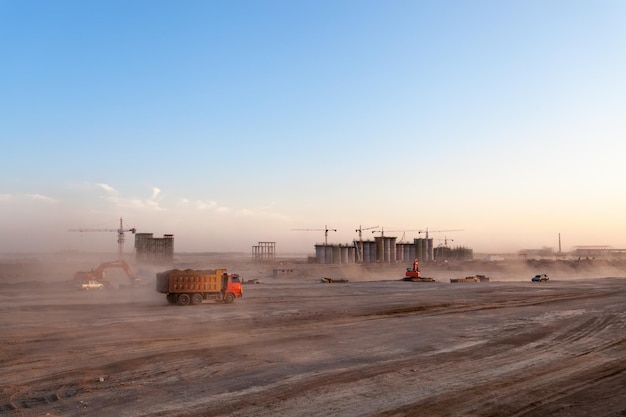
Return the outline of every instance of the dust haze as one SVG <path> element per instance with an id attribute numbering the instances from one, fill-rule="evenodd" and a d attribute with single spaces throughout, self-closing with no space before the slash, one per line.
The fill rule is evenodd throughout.
<path id="1" fill-rule="evenodd" d="M 434 283 L 405 282 L 400 279 L 409 265 L 344 266 L 309 264 L 305 258 L 284 258 L 272 264 L 252 264 L 245 254 L 176 255 L 175 265 L 132 265 L 143 283 L 130 288 L 124 275 L 110 274 L 114 289 L 82 292 L 73 287 L 73 274 L 109 260 L 105 255 L 70 252 L 62 255 L 3 257 L 0 263 L 1 375 L 0 414 L 11 416 L 70 416 L 91 415 L 156 416 L 446 416 L 513 416 L 620 416 L 626 414 L 626 305 L 626 262 L 605 260 L 468 262 L 421 266 L 422 274 L 436 278 Z M 197 306 L 171 306 L 155 288 L 155 273 L 172 267 L 204 269 L 224 267 L 242 277 L 245 295 L 232 304 L 205 302 Z M 451 284 L 450 279 L 481 274 L 489 276 L 490 282 Z M 532 284 L 529 278 L 538 273 L 548 273 L 550 281 Z M 348 282 L 329 284 L 320 283 L 324 277 Z"/>

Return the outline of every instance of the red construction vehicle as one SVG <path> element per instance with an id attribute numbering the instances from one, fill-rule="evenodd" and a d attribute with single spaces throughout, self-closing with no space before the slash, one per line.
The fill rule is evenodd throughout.
<path id="1" fill-rule="evenodd" d="M 231 303 L 237 298 L 242 298 L 242 287 L 239 275 L 235 274 L 228 274 L 226 269 L 206 270 L 200 270 L 188 269 L 184 270 L 174 269 L 156 274 L 156 290 L 161 293 L 165 293 L 167 301 L 171 304 L 176 304 L 181 306 L 201 304 L 205 300 L 213 300 L 226 303 Z"/>
<path id="2" fill-rule="evenodd" d="M 422 277 L 419 268 L 419 262 L 417 258 L 416 258 L 413 263 L 411 268 L 407 268 L 405 275 L 402 279 L 403 281 L 422 282 L 435 282 L 434 278 L 426 277 Z"/>
<path id="3" fill-rule="evenodd" d="M 113 268 L 121 268 L 124 272 L 130 281 L 131 285 L 135 285 L 140 281 L 135 275 L 131 268 L 126 261 L 122 260 L 115 261 L 107 262 L 101 264 L 95 269 L 86 272 L 82 271 L 75 273 L 74 278 L 79 284 L 84 282 L 95 281 L 102 283 L 105 288 L 111 288 L 111 283 L 106 278 L 105 270 Z"/>

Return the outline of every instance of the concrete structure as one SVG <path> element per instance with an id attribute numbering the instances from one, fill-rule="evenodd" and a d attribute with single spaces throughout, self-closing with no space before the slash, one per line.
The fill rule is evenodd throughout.
<path id="1" fill-rule="evenodd" d="M 315 251 L 316 255 L 315 258 L 316 262 L 322 264 L 352 264 L 356 263 L 357 257 L 357 247 L 350 245 L 315 244 Z"/>
<path id="2" fill-rule="evenodd" d="M 418 258 L 420 262 L 433 262 L 433 239 L 415 239 L 413 243 L 396 243 L 396 237 L 380 236 L 373 240 L 363 241 L 363 264 L 385 264 L 413 262 L 414 258 Z M 358 253 L 360 242 L 355 240 L 352 245 L 315 244 L 315 262 L 322 264 L 353 264 L 358 262 Z"/>
<path id="3" fill-rule="evenodd" d="M 375 238 L 376 250 L 376 263 L 396 263 L 396 237 L 379 236 Z"/>
<path id="4" fill-rule="evenodd" d="M 294 272 L 294 269 L 281 268 L 279 269 L 273 269 L 273 277 L 276 278 L 287 278 L 293 276 Z"/>
<path id="5" fill-rule="evenodd" d="M 252 258 L 253 262 L 271 263 L 275 261 L 275 252 L 276 242 L 259 242 L 258 245 L 252 246 Z"/>
<path id="6" fill-rule="evenodd" d="M 174 254 L 174 234 L 166 234 L 161 238 L 154 238 L 152 233 L 135 233 L 135 241 L 136 259 L 138 262 L 159 263 L 172 262 Z"/>

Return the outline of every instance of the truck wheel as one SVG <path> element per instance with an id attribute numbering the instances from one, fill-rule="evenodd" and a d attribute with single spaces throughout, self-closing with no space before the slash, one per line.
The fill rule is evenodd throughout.
<path id="1" fill-rule="evenodd" d="M 203 299 L 202 295 L 198 293 L 194 293 L 191 297 L 191 305 L 197 305 L 202 303 Z"/>
<path id="2" fill-rule="evenodd" d="M 177 304 L 180 306 L 184 306 L 189 305 L 190 301 L 190 297 L 189 294 L 179 294 L 178 297 Z"/>
<path id="3" fill-rule="evenodd" d="M 224 302 L 228 304 L 233 302 L 235 298 L 233 294 L 232 293 L 228 293 L 225 295 Z"/>

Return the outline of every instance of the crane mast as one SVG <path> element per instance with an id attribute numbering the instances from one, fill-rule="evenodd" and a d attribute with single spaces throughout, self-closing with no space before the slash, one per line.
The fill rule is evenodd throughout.
<path id="1" fill-rule="evenodd" d="M 366 228 L 362 228 L 360 224 L 358 229 L 355 230 L 355 232 L 358 232 L 359 236 L 359 253 L 358 251 L 359 258 L 359 262 L 362 263 L 363 261 L 363 246 L 362 231 L 364 230 L 368 230 L 377 228 L 380 226 L 375 226 Z"/>

